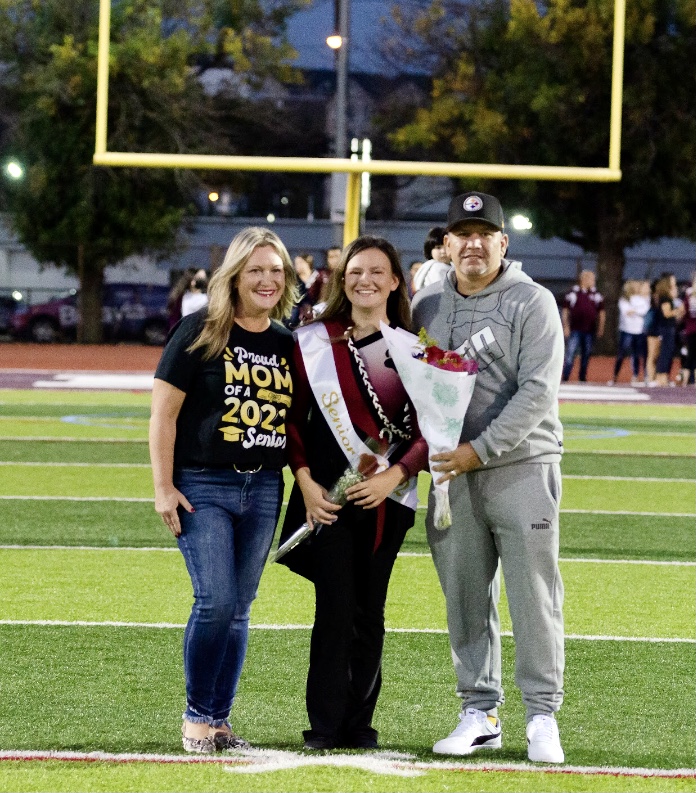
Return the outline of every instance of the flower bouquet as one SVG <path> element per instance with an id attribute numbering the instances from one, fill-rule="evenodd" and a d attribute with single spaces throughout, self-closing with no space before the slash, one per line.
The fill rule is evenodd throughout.
<path id="1" fill-rule="evenodd" d="M 423 328 L 417 336 L 399 328 L 394 328 L 382 323 L 381 330 L 398 373 L 416 411 L 420 430 L 429 447 L 429 455 L 450 451 L 458 446 L 465 415 L 471 399 L 478 365 L 474 360 L 466 359 L 456 352 L 443 350 L 427 334 Z M 448 481 L 440 484 L 434 484 L 434 526 L 439 529 L 445 529 L 452 525 L 452 519 L 448 493 L 450 485 Z M 430 467 L 434 482 L 443 472 L 433 472 L 431 462 Z"/>
<path id="2" fill-rule="evenodd" d="M 343 506 L 347 503 L 346 491 L 350 487 L 363 481 L 386 467 L 384 459 L 377 452 L 378 443 L 369 437 L 364 443 L 370 450 L 375 452 L 375 456 L 361 454 L 357 467 L 349 466 L 329 490 L 325 499 L 336 505 Z M 306 521 L 269 556 L 269 563 L 277 562 L 306 538 L 314 531 L 318 532 L 324 524 L 315 523 L 313 528 Z"/>

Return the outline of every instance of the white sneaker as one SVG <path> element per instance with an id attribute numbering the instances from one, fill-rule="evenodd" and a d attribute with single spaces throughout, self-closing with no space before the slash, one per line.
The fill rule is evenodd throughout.
<path id="1" fill-rule="evenodd" d="M 526 731 L 528 746 L 528 757 L 531 762 L 564 763 L 565 759 L 564 752 L 561 746 L 558 728 L 555 718 L 549 715 L 536 714 L 527 725 Z"/>
<path id="2" fill-rule="evenodd" d="M 461 755 L 468 755 L 480 749 L 488 748 L 492 749 L 501 748 L 502 742 L 500 720 L 494 717 L 488 717 L 484 711 L 473 708 L 469 708 L 459 714 L 460 723 L 448 737 L 437 742 L 433 748 L 433 752 L 438 754 Z"/>

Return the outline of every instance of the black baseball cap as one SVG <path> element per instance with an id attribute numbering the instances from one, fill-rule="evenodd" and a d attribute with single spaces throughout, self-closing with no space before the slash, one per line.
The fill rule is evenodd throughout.
<path id="1" fill-rule="evenodd" d="M 449 207 L 447 221 L 447 231 L 451 230 L 454 226 L 469 220 L 476 220 L 488 223 L 500 231 L 504 231 L 504 218 L 501 205 L 496 197 L 481 192 L 469 192 L 452 198 Z"/>

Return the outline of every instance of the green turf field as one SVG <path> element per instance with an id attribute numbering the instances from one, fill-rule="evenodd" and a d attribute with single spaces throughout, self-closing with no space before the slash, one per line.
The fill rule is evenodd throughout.
<path id="1" fill-rule="evenodd" d="M 562 404 L 566 441 L 563 474 L 561 569 L 566 589 L 566 700 L 558 718 L 567 761 L 562 773 L 526 766 L 523 707 L 514 682 L 514 650 L 504 593 L 501 603 L 506 701 L 502 711 L 504 749 L 463 759 L 433 757 L 431 745 L 454 727 L 458 710 L 441 594 L 425 540 L 423 508 L 397 562 L 388 599 L 383 691 L 376 716 L 383 753 L 337 752 L 309 759 L 299 750 L 306 717 L 303 698 L 313 608 L 311 586 L 279 565 L 267 567 L 253 611 L 249 654 L 233 716 L 236 729 L 264 752 L 242 759 L 193 764 L 181 749 L 178 729 L 183 703 L 181 639 L 191 602 L 191 587 L 174 542 L 154 513 L 146 442 L 148 394 L 5 391 L 0 393 L 0 547 L 2 611 L 0 615 L 0 791 L 518 791 L 693 791 L 696 744 L 696 539 L 694 529 L 696 510 L 694 407 Z M 427 498 L 428 476 L 419 481 L 421 503 Z"/>

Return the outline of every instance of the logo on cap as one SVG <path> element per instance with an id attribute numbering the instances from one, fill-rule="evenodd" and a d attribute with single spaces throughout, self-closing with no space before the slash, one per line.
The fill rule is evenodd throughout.
<path id="1" fill-rule="evenodd" d="M 466 198 L 463 204 L 463 208 L 468 212 L 475 212 L 481 209 L 483 205 L 483 200 L 478 196 L 474 195 Z"/>

